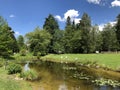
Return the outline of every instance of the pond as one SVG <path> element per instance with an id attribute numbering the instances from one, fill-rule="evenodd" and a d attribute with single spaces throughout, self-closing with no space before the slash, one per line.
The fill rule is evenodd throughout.
<path id="1" fill-rule="evenodd" d="M 41 80 L 32 82 L 31 81 L 32 85 L 33 90 L 120 90 L 120 88 L 118 87 L 114 88 L 110 86 L 97 86 L 93 84 L 88 80 L 83 80 L 72 78 L 72 75 L 73 77 L 76 71 L 77 73 L 75 66 L 74 68 L 74 64 L 69 64 L 71 65 L 64 63 L 65 64 L 61 63 L 57 63 L 46 61 L 38 61 L 40 62 L 31 63 L 27 63 L 27 67 L 28 65 L 30 69 L 34 69 L 38 72 L 40 79 Z M 66 69 L 65 68 L 67 67 L 71 67 L 71 69 L 70 70 Z M 25 66 L 26 68 L 26 65 Z"/>

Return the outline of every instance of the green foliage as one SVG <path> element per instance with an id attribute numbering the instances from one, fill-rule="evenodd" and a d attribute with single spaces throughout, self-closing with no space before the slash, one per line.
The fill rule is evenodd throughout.
<path id="1" fill-rule="evenodd" d="M 22 66 L 18 64 L 10 64 L 7 69 L 8 70 L 8 74 L 12 74 L 21 73 L 22 69 Z"/>
<path id="2" fill-rule="evenodd" d="M 54 34 L 56 30 L 59 30 L 59 26 L 53 15 L 50 14 L 48 17 L 48 19 L 47 17 L 43 26 L 44 29 L 52 35 Z"/>
<path id="3" fill-rule="evenodd" d="M 72 53 L 72 48 L 73 46 L 71 44 L 71 40 L 74 34 L 74 30 L 71 23 L 71 18 L 69 17 L 67 17 L 66 26 L 65 25 L 65 30 L 64 39 L 63 37 L 65 51 L 67 53 Z"/>
<path id="4" fill-rule="evenodd" d="M 120 13 L 117 17 L 117 22 L 115 28 L 116 28 L 116 32 L 117 40 L 119 44 L 119 49 L 120 47 Z"/>
<path id="5" fill-rule="evenodd" d="M 2 20 L 0 16 L 0 24 L 1 22 L 0 27 L 0 56 L 4 57 L 5 58 L 9 57 L 9 56 L 15 52 L 19 51 L 18 50 L 17 44 L 16 40 L 14 36 L 14 32 L 12 30 L 8 25 L 4 19 L 2 17 Z"/>
<path id="6" fill-rule="evenodd" d="M 17 43 L 19 47 L 20 51 L 22 49 L 25 49 L 24 37 L 21 35 L 19 35 L 17 39 Z"/>
<path id="7" fill-rule="evenodd" d="M 38 73 L 34 70 L 30 70 L 32 69 L 25 71 L 21 73 L 20 77 L 25 78 L 23 79 L 28 80 L 33 81 L 38 79 Z"/>
<path id="8" fill-rule="evenodd" d="M 82 53 L 89 53 L 90 51 L 90 35 L 89 37 L 90 33 L 89 35 L 91 28 L 91 20 L 87 13 L 84 13 L 80 22 L 81 38 L 81 42 L 82 48 L 81 46 L 82 51 L 81 49 Z"/>
<path id="9" fill-rule="evenodd" d="M 21 57 L 22 56 L 26 56 L 26 50 L 24 49 L 23 48 L 20 52 Z"/>
<path id="10" fill-rule="evenodd" d="M 45 22 L 43 26 L 44 30 L 45 30 L 51 35 L 51 39 L 49 44 L 48 47 L 48 52 L 51 53 L 55 53 L 54 50 L 54 42 L 56 42 L 56 37 L 55 39 L 56 35 L 56 32 L 59 31 L 59 27 L 58 23 L 54 17 L 54 16 L 50 14 L 46 19 Z M 57 35 L 58 35 L 58 34 L 57 33 Z"/>
<path id="11" fill-rule="evenodd" d="M 38 54 L 37 52 L 37 59 L 40 59 L 41 55 L 40 51 Z"/>
<path id="12" fill-rule="evenodd" d="M 29 44 L 30 52 L 34 52 L 32 53 L 36 56 L 38 52 L 42 53 L 43 52 L 47 53 L 48 52 L 48 48 L 47 48 L 50 42 L 51 38 L 51 36 L 47 31 L 43 30 L 41 30 L 38 26 L 34 31 L 27 34 L 26 35 L 28 41 L 26 42 Z"/>
<path id="13" fill-rule="evenodd" d="M 108 23 L 104 28 L 102 32 L 102 36 L 103 40 L 102 49 L 104 51 L 116 51 L 118 46 L 117 38 L 116 37 L 115 28 L 111 26 L 112 25 Z"/>

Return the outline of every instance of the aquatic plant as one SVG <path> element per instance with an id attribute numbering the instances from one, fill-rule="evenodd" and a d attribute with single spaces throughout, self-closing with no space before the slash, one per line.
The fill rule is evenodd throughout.
<path id="1" fill-rule="evenodd" d="M 31 69 L 26 71 L 25 71 L 20 74 L 20 77 L 26 80 L 28 80 L 33 81 L 38 79 L 38 74 L 35 70 Z"/>
<path id="2" fill-rule="evenodd" d="M 102 78 L 93 80 L 92 79 L 92 83 L 94 83 L 98 86 L 103 86 L 108 85 L 113 87 L 117 87 L 120 86 L 120 82 L 119 82 L 115 80 L 107 79 Z"/>

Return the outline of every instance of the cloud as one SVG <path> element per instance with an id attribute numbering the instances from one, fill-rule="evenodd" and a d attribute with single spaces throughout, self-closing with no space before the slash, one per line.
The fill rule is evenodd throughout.
<path id="1" fill-rule="evenodd" d="M 116 21 L 110 21 L 112 22 L 108 22 L 113 26 L 116 26 L 114 25 L 118 22 Z"/>
<path id="2" fill-rule="evenodd" d="M 105 25 L 106 24 L 101 24 L 98 26 L 100 31 L 102 31 Z"/>
<path id="3" fill-rule="evenodd" d="M 13 18 L 16 16 L 12 14 L 8 17 Z"/>
<path id="4" fill-rule="evenodd" d="M 70 9 L 72 10 L 68 10 L 64 15 L 64 17 L 66 20 L 68 16 L 72 18 L 75 18 L 79 16 L 79 15 L 78 11 L 77 11 L 73 9 Z"/>
<path id="5" fill-rule="evenodd" d="M 57 15 L 56 14 L 55 18 L 60 21 L 63 22 L 65 21 L 63 17 L 62 19 L 61 16 Z"/>
<path id="6" fill-rule="evenodd" d="M 20 32 L 16 31 L 15 30 L 15 35 L 20 35 Z"/>
<path id="7" fill-rule="evenodd" d="M 106 24 L 107 26 L 107 23 L 102 23 L 104 24 L 101 24 L 98 26 L 100 31 L 102 31 Z M 109 21 L 111 22 L 107 22 L 111 24 L 111 26 L 116 26 L 114 25 L 118 22 L 114 21 Z"/>
<path id="8" fill-rule="evenodd" d="M 120 0 L 113 0 L 115 1 L 111 2 L 111 6 L 113 7 L 117 7 L 120 6 Z"/>
<path id="9" fill-rule="evenodd" d="M 73 21 L 74 20 L 76 24 L 79 23 L 80 19 L 81 18 L 77 18 L 79 17 L 79 12 L 73 9 L 68 10 L 65 14 L 64 12 L 64 17 L 62 18 L 61 16 L 57 15 L 54 17 L 61 22 L 65 22 L 68 16 L 72 19 L 70 20 Z"/>
<path id="10" fill-rule="evenodd" d="M 86 0 L 90 3 L 97 4 L 100 4 L 101 0 Z"/>

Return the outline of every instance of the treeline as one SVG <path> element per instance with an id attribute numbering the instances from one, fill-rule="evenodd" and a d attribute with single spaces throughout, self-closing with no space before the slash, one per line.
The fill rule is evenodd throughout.
<path id="1" fill-rule="evenodd" d="M 35 54 L 39 52 L 43 54 L 48 53 L 95 53 L 95 51 L 100 51 L 98 52 L 105 51 L 119 51 L 120 49 L 120 15 L 116 18 L 116 22 L 118 22 L 114 25 L 112 25 L 109 23 L 105 25 L 102 31 L 100 31 L 98 26 L 96 25 L 92 26 L 91 24 L 91 20 L 88 14 L 86 13 L 84 13 L 79 23 L 77 24 L 76 25 L 74 20 L 73 22 L 70 17 L 67 18 L 65 28 L 64 30 L 60 30 L 57 20 L 55 19 L 53 15 L 49 15 L 45 20 L 43 27 L 43 30 L 42 30 L 38 27 L 32 32 L 26 34 L 26 37 L 28 41 L 27 43 L 29 44 L 30 51 L 35 53 Z"/>
<path id="2" fill-rule="evenodd" d="M 91 25 L 91 20 L 90 16 L 86 13 L 84 13 L 79 23 L 77 24 L 76 25 L 74 20 L 73 22 L 70 17 L 67 18 L 66 23 L 64 30 L 60 30 L 57 20 L 55 19 L 53 15 L 50 14 L 45 20 L 43 27 L 43 29 L 41 29 L 38 27 L 35 28 L 33 32 L 30 32 L 25 35 L 25 37 L 24 38 L 21 34 L 17 39 L 14 37 L 14 33 L 12 30 L 8 25 L 5 20 L 1 17 L 0 18 L 0 56 L 9 55 L 8 53 L 12 53 L 11 54 L 18 52 L 23 52 L 27 50 L 28 50 L 34 54 L 32 55 L 37 55 L 39 54 L 44 55 L 48 53 L 95 53 L 95 51 L 100 51 L 98 52 L 105 51 L 119 51 L 120 49 L 120 14 L 117 16 L 115 25 L 112 25 L 109 23 L 105 25 L 102 31 L 100 31 L 98 26 L 96 25 Z"/>

